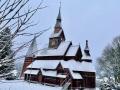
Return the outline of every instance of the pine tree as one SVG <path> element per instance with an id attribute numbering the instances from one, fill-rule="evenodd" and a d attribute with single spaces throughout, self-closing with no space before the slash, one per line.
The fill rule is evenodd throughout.
<path id="1" fill-rule="evenodd" d="M 11 32 L 9 28 L 4 29 L 1 33 L 0 31 L 0 77 L 5 77 L 10 76 L 13 74 L 11 72 L 14 68 L 14 61 L 12 55 L 11 57 L 12 53 L 12 49 L 11 51 L 12 44 L 11 37 Z"/>

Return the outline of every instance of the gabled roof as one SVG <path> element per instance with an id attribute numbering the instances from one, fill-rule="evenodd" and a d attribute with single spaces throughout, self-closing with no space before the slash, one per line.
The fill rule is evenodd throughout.
<path id="1" fill-rule="evenodd" d="M 93 72 L 95 72 L 95 69 L 93 64 L 89 62 L 81 61 L 83 62 L 72 60 L 65 61 L 63 60 L 53 60 L 55 61 L 51 60 L 38 60 L 34 61 L 30 66 L 29 64 L 28 68 L 36 68 L 41 69 L 39 68 L 46 69 L 56 69 L 60 62 L 63 68 L 68 68 L 69 70 L 78 71 Z"/>
<path id="2" fill-rule="evenodd" d="M 36 75 L 39 73 L 39 70 L 27 70 L 23 73 L 25 74 L 29 74 Z"/>
<path id="3" fill-rule="evenodd" d="M 70 60 L 66 61 L 62 60 L 61 63 L 64 69 L 65 68 L 69 68 L 70 70 L 77 71 L 82 71 L 91 72 L 95 72 L 95 70 L 94 66 L 91 62 L 87 62 L 83 61 L 82 62 L 73 60 Z"/>
<path id="4" fill-rule="evenodd" d="M 66 55 L 67 56 L 75 56 L 76 55 L 79 48 L 79 44 L 78 46 L 70 46 L 70 47 Z"/>
<path id="5" fill-rule="evenodd" d="M 60 43 L 59 47 L 55 49 L 51 49 L 47 48 L 39 51 L 37 55 L 38 56 L 64 56 L 67 51 L 67 50 L 69 47 L 71 43 L 70 41 L 66 41 L 68 42 L 64 41 Z"/>
<path id="6" fill-rule="evenodd" d="M 46 76 L 57 77 L 62 78 L 66 78 L 66 75 L 58 74 L 57 75 L 57 71 L 53 71 L 49 70 L 50 71 L 46 71 L 42 69 L 41 68 L 42 75 Z"/>
<path id="7" fill-rule="evenodd" d="M 56 69 L 56 68 L 59 63 L 59 61 L 55 60 L 57 61 L 49 60 L 36 60 L 26 68 L 37 68 L 41 69 L 39 68 L 48 69 Z"/>

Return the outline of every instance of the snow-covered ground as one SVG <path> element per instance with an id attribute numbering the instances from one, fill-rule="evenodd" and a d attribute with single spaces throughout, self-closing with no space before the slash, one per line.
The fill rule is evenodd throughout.
<path id="1" fill-rule="evenodd" d="M 20 80 L 9 81 L 5 81 L 1 80 L 3 81 L 0 80 L 0 90 L 60 90 L 63 88 L 61 87 L 56 87 L 48 86 L 40 84 L 30 83 Z"/>
<path id="2" fill-rule="evenodd" d="M 62 90 L 62 87 L 57 87 L 59 86 L 54 87 L 40 84 L 30 83 L 27 82 L 22 80 L 8 80 L 10 81 L 4 80 L 0 80 L 0 90 Z M 97 88 L 95 89 L 84 89 L 87 90 L 100 90 Z"/>

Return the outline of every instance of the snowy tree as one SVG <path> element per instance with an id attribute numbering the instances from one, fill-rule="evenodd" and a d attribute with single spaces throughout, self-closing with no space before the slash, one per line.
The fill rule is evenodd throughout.
<path id="1" fill-rule="evenodd" d="M 32 21 L 32 17 L 36 14 L 37 11 L 42 9 L 46 7 L 47 6 L 42 6 L 43 2 L 43 0 L 40 0 L 40 3 L 39 3 L 32 7 L 31 0 L 0 0 L 0 60 L 0 72 L 1 76 L 6 76 L 2 74 L 4 73 L 8 73 L 12 68 L 13 70 L 13 61 L 22 58 L 26 57 L 24 56 L 18 57 L 16 56 L 19 52 L 30 44 L 32 40 L 30 37 L 34 35 L 36 35 L 36 39 L 38 37 L 44 32 L 48 29 L 37 32 L 32 33 L 25 30 L 28 30 L 28 28 L 32 27 L 37 24 Z M 23 43 L 21 39 L 22 44 L 17 44 L 16 46 L 17 41 L 16 39 L 20 37 L 26 38 L 30 38 L 24 42 Z M 13 51 L 11 51 L 11 46 L 12 44 Z M 19 43 L 21 42 L 19 41 L 18 41 Z M 9 34 L 11 35 L 6 35 Z M 7 40 L 2 40 L 5 39 Z M 9 51 L 8 49 L 9 47 Z"/>
<path id="2" fill-rule="evenodd" d="M 14 71 L 14 60 L 11 55 L 12 53 L 11 46 L 12 48 L 11 36 L 11 32 L 9 28 L 7 28 L 1 32 L 0 33 L 0 51 L 1 49 L 0 54 L 0 63 L 1 61 L 0 66 L 0 76 L 3 76 L 1 77 L 5 76 L 4 77 L 9 76 L 13 75 L 11 73 L 13 69 Z"/>
<path id="3" fill-rule="evenodd" d="M 104 49 L 102 54 L 100 58 L 97 59 L 97 63 L 98 67 L 97 66 L 98 71 L 101 71 L 105 73 L 102 73 L 104 76 L 111 77 L 111 76 L 115 78 L 116 82 L 120 82 L 120 36 L 119 36 L 115 38 L 114 37 L 112 44 L 107 46 L 108 47 L 104 47 L 106 48 Z"/>

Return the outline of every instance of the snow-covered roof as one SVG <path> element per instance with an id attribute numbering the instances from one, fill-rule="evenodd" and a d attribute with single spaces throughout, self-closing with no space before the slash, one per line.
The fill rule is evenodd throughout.
<path id="1" fill-rule="evenodd" d="M 57 77 L 64 78 L 66 78 L 66 75 L 58 74 Z"/>
<path id="2" fill-rule="evenodd" d="M 39 51 L 37 55 L 38 56 L 63 56 L 68 48 L 71 42 L 69 41 L 64 42 L 66 41 L 64 41 L 62 42 L 61 43 L 57 49 L 44 49 Z"/>
<path id="3" fill-rule="evenodd" d="M 47 76 L 55 77 L 66 78 L 66 75 L 57 74 L 57 71 L 52 71 L 48 70 L 50 71 L 46 71 L 42 69 L 41 68 L 42 75 Z"/>
<path id="4" fill-rule="evenodd" d="M 61 64 L 63 68 L 67 68 L 74 71 L 82 71 L 91 72 L 95 72 L 95 70 L 94 66 L 91 62 L 87 62 L 83 61 L 81 62 L 73 60 L 63 61 L 65 60 L 53 60 L 55 61 L 51 60 L 37 60 L 35 61 L 30 65 L 26 68 L 37 68 L 41 69 L 39 68 L 48 69 L 56 69 L 59 63 L 61 63 Z"/>
<path id="5" fill-rule="evenodd" d="M 39 70 L 27 70 L 23 73 L 26 74 L 30 74 L 37 75 L 39 72 Z"/>
<path id="6" fill-rule="evenodd" d="M 71 46 L 68 51 L 66 55 L 67 56 L 75 56 L 79 48 L 79 44 L 78 46 Z"/>
<path id="7" fill-rule="evenodd" d="M 71 76 L 72 74 L 73 79 L 83 79 L 81 75 L 79 74 L 81 73 L 72 72 L 74 71 L 70 70 Z"/>
<path id="8" fill-rule="evenodd" d="M 61 63 L 61 64 L 63 67 L 64 68 L 69 68 L 70 70 L 77 71 L 82 71 L 91 72 L 95 72 L 95 70 L 94 66 L 91 62 L 87 62 L 83 61 L 81 62 L 73 60 L 66 61 L 62 60 Z"/>
<path id="9" fill-rule="evenodd" d="M 46 71 L 41 69 L 42 75 L 47 76 L 51 76 L 55 77 L 57 74 L 57 72 L 55 71 Z"/>
<path id="10" fill-rule="evenodd" d="M 91 57 L 92 56 L 87 55 L 84 51 L 81 59 L 86 60 L 92 60 Z"/>
<path id="11" fill-rule="evenodd" d="M 51 38 L 55 37 L 59 37 L 61 35 L 62 31 L 61 29 L 60 31 L 56 33 L 52 33 L 50 37 Z"/>
<path id="12" fill-rule="evenodd" d="M 54 60 L 36 60 L 26 68 L 38 68 L 51 69 L 56 69 L 56 68 L 59 63 L 59 61 L 58 60 L 52 61 Z"/>

